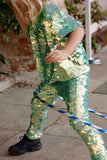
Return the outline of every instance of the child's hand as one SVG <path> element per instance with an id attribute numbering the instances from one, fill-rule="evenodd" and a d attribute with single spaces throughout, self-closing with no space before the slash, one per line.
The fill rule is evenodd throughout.
<path id="1" fill-rule="evenodd" d="M 49 53 L 45 58 L 46 64 L 51 64 L 52 62 L 56 63 L 63 60 L 67 59 L 71 53 L 69 53 L 65 50 L 63 49 L 61 50 L 55 50 Z"/>

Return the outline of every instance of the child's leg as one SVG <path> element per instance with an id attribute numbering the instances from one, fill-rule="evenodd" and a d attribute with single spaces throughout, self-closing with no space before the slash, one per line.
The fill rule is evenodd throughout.
<path id="1" fill-rule="evenodd" d="M 27 136 L 31 139 L 37 139 L 41 137 L 43 133 L 42 134 L 43 130 L 43 129 L 47 115 L 48 109 L 48 107 L 41 102 L 41 101 L 34 97 L 33 98 L 31 102 L 31 116 L 30 123 L 29 127 L 27 131 Z M 36 88 L 35 94 L 43 100 L 44 100 L 50 104 L 51 103 L 57 98 L 57 92 L 55 88 L 49 85 L 45 84 L 46 85 L 40 85 L 40 86 L 37 90 Z"/>
<path id="2" fill-rule="evenodd" d="M 80 118 L 89 122 L 90 122 L 88 114 L 88 110 L 87 108 L 88 104 L 87 102 L 88 88 L 88 84 L 89 74 L 87 73 L 88 74 L 84 74 L 77 78 L 73 78 L 69 81 L 65 82 L 65 84 L 62 83 L 62 87 L 60 86 L 61 90 L 62 89 L 61 93 L 66 103 L 68 111 L 73 114 Z M 91 153 L 92 159 L 95 160 L 107 160 L 107 152 L 104 146 L 104 142 L 100 133 L 95 129 L 89 126 L 81 124 L 80 122 L 75 121 L 71 119 L 70 121 L 70 125 L 74 126 L 73 127 L 79 134 L 85 142 L 89 149 Z"/>

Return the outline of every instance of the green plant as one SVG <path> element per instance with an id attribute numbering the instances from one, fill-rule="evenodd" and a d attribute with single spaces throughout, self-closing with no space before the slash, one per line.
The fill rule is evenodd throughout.
<path id="1" fill-rule="evenodd" d="M 13 11 L 7 4 L 5 0 L 1 0 L 0 3 L 0 34 L 1 34 L 4 41 L 8 41 L 9 39 L 9 38 L 6 33 L 11 33 L 9 32 L 13 31 L 17 34 L 23 33 L 22 32 L 20 26 L 17 20 L 15 15 L 14 15 Z M 3 36 L 2 34 L 3 32 Z"/>
<path id="2" fill-rule="evenodd" d="M 65 1 L 66 6 L 68 11 L 71 16 L 71 13 L 74 17 L 76 19 L 80 21 L 81 21 L 81 22 L 85 29 L 85 7 L 84 7 L 81 9 L 78 8 L 78 4 L 82 5 L 81 4 L 83 5 L 81 6 L 85 6 L 84 3 L 85 0 L 74 0 L 74 5 L 69 4 L 69 2 L 67 1 Z M 106 12 L 102 12 L 101 9 L 101 7 L 97 1 L 93 2 L 92 5 L 91 10 L 92 14 L 91 12 L 92 18 L 91 16 L 92 22 L 92 23 L 95 22 L 99 23 L 104 20 L 107 21 L 107 10 Z M 99 28 L 97 32 L 96 32 L 92 38 L 92 48 L 95 54 L 96 53 L 99 51 L 98 41 L 99 43 L 102 39 L 101 32 L 101 28 Z M 85 43 L 85 37 L 84 35 L 83 43 L 84 47 L 86 46 Z"/>

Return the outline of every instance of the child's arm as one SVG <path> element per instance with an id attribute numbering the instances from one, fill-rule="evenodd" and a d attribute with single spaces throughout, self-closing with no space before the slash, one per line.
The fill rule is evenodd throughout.
<path id="1" fill-rule="evenodd" d="M 12 5 L 13 9 L 16 16 L 20 25 L 22 30 L 25 35 L 26 37 L 27 35 L 27 24 L 26 23 L 17 10 L 13 4 Z"/>
<path id="2" fill-rule="evenodd" d="M 68 41 L 65 46 L 62 50 L 55 50 L 51 52 L 47 55 L 45 59 L 46 63 L 51 64 L 53 61 L 54 63 L 64 60 L 69 57 L 79 44 L 83 38 L 84 36 L 84 29 L 82 27 L 78 27 L 75 31 L 71 32 L 69 37 Z"/>
<path id="3" fill-rule="evenodd" d="M 71 32 L 71 33 L 67 43 L 66 44 L 63 50 L 64 50 L 70 54 L 73 52 L 80 43 L 82 40 L 84 36 L 84 29 L 81 27 L 77 28 L 75 31 Z"/>

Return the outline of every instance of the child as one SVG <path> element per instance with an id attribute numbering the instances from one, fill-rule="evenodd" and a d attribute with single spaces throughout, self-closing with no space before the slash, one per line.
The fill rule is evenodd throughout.
<path id="1" fill-rule="evenodd" d="M 87 57 L 81 41 L 84 35 L 84 31 L 81 24 L 74 19 L 69 15 L 67 13 L 63 0 L 60 1 L 58 0 L 11 0 L 13 8 L 21 26 L 23 31 L 31 40 L 33 50 L 37 68 L 41 82 L 39 88 L 35 89 L 34 96 L 31 102 L 31 115 L 30 124 L 27 131 L 22 140 L 8 149 L 9 153 L 13 155 L 17 155 L 25 153 L 27 151 L 35 151 L 41 149 L 42 145 L 40 139 L 43 133 L 42 133 L 48 110 L 48 107 L 40 101 L 37 97 L 45 101 L 50 104 L 54 102 L 58 95 L 62 96 L 66 104 L 68 112 L 73 114 L 82 119 L 90 122 L 88 114 L 87 104 L 88 91 L 88 87 L 89 71 L 90 69 Z M 99 132 L 95 129 L 89 126 L 83 124 L 74 120 L 70 119 L 70 124 L 78 133 L 82 138 L 90 150 L 92 160 L 107 160 L 107 154 L 102 137 Z"/>

